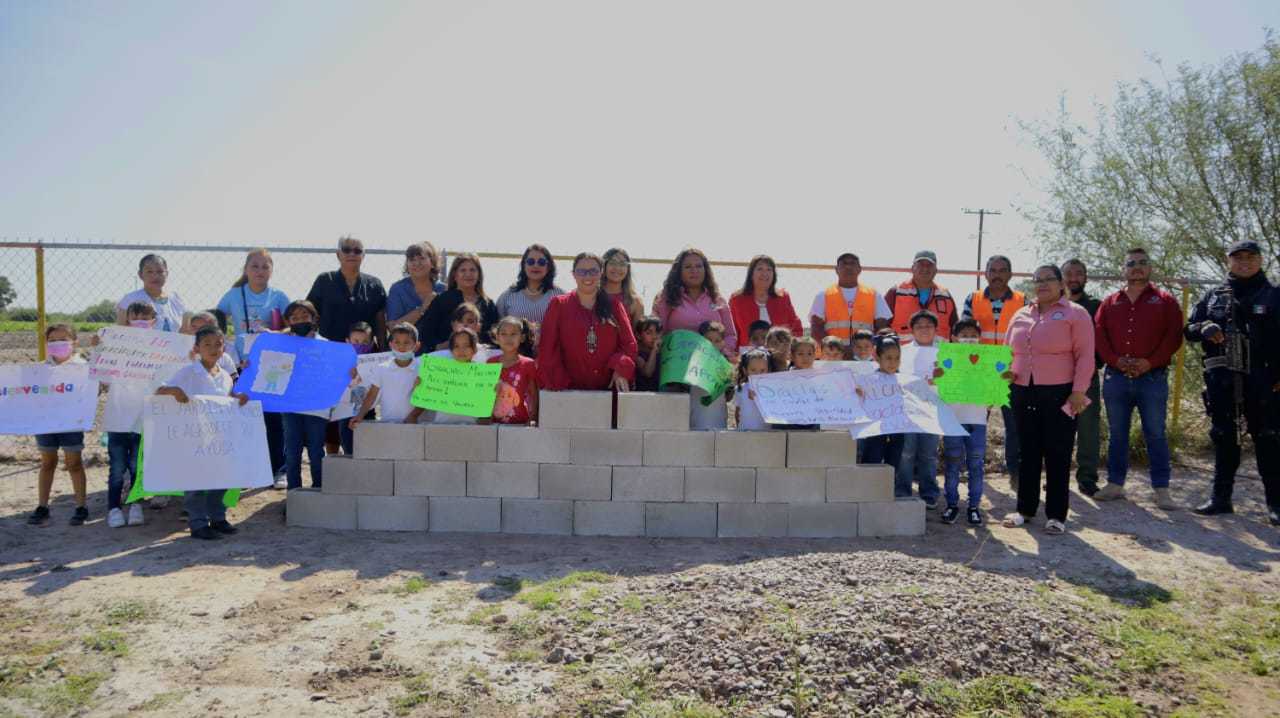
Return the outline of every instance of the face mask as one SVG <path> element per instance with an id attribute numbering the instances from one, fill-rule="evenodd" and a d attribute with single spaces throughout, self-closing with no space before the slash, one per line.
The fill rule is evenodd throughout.
<path id="1" fill-rule="evenodd" d="M 73 349 L 73 343 L 70 341 L 54 341 L 47 344 L 47 353 L 53 358 L 60 361 L 64 360 L 71 356 Z"/>
<path id="2" fill-rule="evenodd" d="M 414 356 L 414 351 L 399 351 L 392 348 L 391 353 L 396 360 L 411 360 Z"/>
<path id="3" fill-rule="evenodd" d="M 143 329 L 151 329 L 154 323 L 154 320 L 130 320 L 129 324 L 131 327 Z"/>
<path id="4" fill-rule="evenodd" d="M 314 324 L 310 322 L 299 322 L 289 324 L 291 333 L 297 336 L 309 336 L 314 329 Z"/>
<path id="5" fill-rule="evenodd" d="M 372 349 L 372 345 L 367 343 L 359 343 L 351 345 L 354 347 L 356 355 L 364 355 L 370 353 Z"/>
<path id="6" fill-rule="evenodd" d="M 980 339 L 975 337 L 965 337 L 961 338 L 955 338 L 956 343 L 969 344 L 976 344 L 980 343 Z"/>

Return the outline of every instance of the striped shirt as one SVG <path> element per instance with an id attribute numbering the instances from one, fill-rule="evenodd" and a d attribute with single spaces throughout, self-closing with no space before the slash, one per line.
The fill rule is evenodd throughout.
<path id="1" fill-rule="evenodd" d="M 561 295 L 565 292 L 557 287 L 553 287 L 535 298 L 531 298 L 522 290 L 508 289 L 499 296 L 496 302 L 499 317 L 514 316 L 523 318 L 534 324 L 541 324 L 551 298 Z"/>

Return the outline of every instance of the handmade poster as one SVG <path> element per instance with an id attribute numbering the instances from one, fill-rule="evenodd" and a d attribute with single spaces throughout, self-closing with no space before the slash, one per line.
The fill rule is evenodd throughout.
<path id="1" fill-rule="evenodd" d="M 273 484 L 261 403 L 253 400 L 241 407 L 234 397 L 194 396 L 183 404 L 168 396 L 149 397 L 143 413 L 143 471 L 150 479 L 150 491 L 181 491 L 265 487 Z"/>
<path id="2" fill-rule="evenodd" d="M 935 380 L 935 385 L 943 401 L 954 404 L 963 403 L 990 406 L 1009 406 L 1010 383 L 1000 376 L 1011 368 L 1012 360 L 1011 348 L 1006 345 L 984 345 L 976 344 L 942 343 L 937 356 L 938 366 L 944 370 L 943 376 Z"/>
<path id="3" fill-rule="evenodd" d="M 137 386 L 152 390 L 190 361 L 195 338 L 191 335 L 121 326 L 109 326 L 98 330 L 99 343 L 93 348 L 89 361 L 89 377 L 105 384 Z"/>
<path id="4" fill-rule="evenodd" d="M 351 382 L 351 373 L 357 362 L 354 348 L 346 343 L 296 337 L 290 334 L 258 334 L 248 357 L 248 363 L 235 383 L 235 390 L 261 402 L 264 411 L 275 412 L 325 411 L 338 404 Z"/>
<path id="5" fill-rule="evenodd" d="M 492 415 L 502 368 L 500 363 L 461 362 L 454 359 L 434 356 L 423 356 L 419 365 L 419 383 L 411 395 L 410 402 L 413 406 L 462 416 L 487 417 Z"/>
<path id="6" fill-rule="evenodd" d="M 802 370 L 756 375 L 749 377 L 749 386 L 754 391 L 756 404 L 765 422 L 777 424 L 797 424 L 850 425 L 867 419 L 855 392 L 854 375 L 849 370 Z"/>
<path id="7" fill-rule="evenodd" d="M 968 436 L 948 406 L 941 401 L 926 380 L 903 374 L 890 375 L 878 372 L 874 374 L 855 377 L 856 384 L 862 391 L 862 406 L 867 416 L 866 420 L 851 427 L 850 432 L 854 438 L 866 438 L 883 434 L 912 433 L 958 436 Z"/>
<path id="8" fill-rule="evenodd" d="M 926 379 L 932 378 L 938 354 L 939 344 L 928 346 L 920 346 L 913 344 L 906 344 L 901 347 L 901 359 L 899 373 L 907 374 Z"/>
<path id="9" fill-rule="evenodd" d="M 708 394 L 700 400 L 707 407 L 726 392 L 728 387 L 732 385 L 734 371 L 733 366 L 711 342 L 695 332 L 684 330 L 677 330 L 665 336 L 662 341 L 660 357 L 660 386 L 677 383 L 700 387 Z"/>
<path id="10" fill-rule="evenodd" d="M 155 496 L 183 496 L 183 491 L 150 491 L 144 486 L 143 477 L 143 467 L 144 453 L 142 444 L 140 442 L 134 469 L 134 479 L 129 493 L 123 502 L 127 504 Z M 234 507 L 238 502 L 241 493 L 241 489 L 229 489 L 224 493 L 223 504 L 228 508 Z"/>
<path id="11" fill-rule="evenodd" d="M 89 378 L 89 366 L 84 363 L 67 363 L 57 366 L 45 364 L 0 365 L 0 434 L 29 435 L 92 430 L 97 407 L 98 382 Z"/>
<path id="12" fill-rule="evenodd" d="M 813 370 L 820 371 L 826 371 L 849 370 L 854 376 L 874 373 L 877 369 L 877 364 L 873 361 L 838 361 L 818 360 L 814 362 Z"/>
<path id="13" fill-rule="evenodd" d="M 372 367 L 383 363 L 392 359 L 394 355 L 390 351 L 359 355 L 357 358 L 357 370 L 358 378 L 361 383 L 366 383 L 367 379 L 368 369 Z"/>

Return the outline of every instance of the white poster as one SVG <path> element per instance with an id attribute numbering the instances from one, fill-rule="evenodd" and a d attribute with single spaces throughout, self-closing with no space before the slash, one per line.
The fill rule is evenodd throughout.
<path id="1" fill-rule="evenodd" d="M 194 339 L 191 335 L 121 326 L 110 326 L 98 330 L 99 343 L 93 348 L 89 362 L 89 378 L 111 385 L 134 385 L 152 389 L 171 376 L 180 368 L 190 362 Z"/>
<path id="2" fill-rule="evenodd" d="M 179 403 L 170 396 L 153 396 L 148 398 L 143 414 L 143 473 L 148 491 L 190 491 L 208 489 L 250 488 L 270 486 L 273 482 L 261 404 L 252 400 L 243 406 L 233 397 L 194 396 L 186 403 Z"/>
<path id="3" fill-rule="evenodd" d="M 855 382 L 862 391 L 862 406 L 868 418 L 850 428 L 850 433 L 855 439 L 887 434 L 912 433 L 958 436 L 967 436 L 968 432 L 963 429 L 951 409 L 938 398 L 937 393 L 926 381 L 907 374 L 890 375 L 878 373 L 856 377 Z"/>
<path id="4" fill-rule="evenodd" d="M 848 370 L 855 376 L 874 373 L 879 366 L 873 361 L 838 361 L 818 360 L 814 362 L 813 370 L 818 371 L 829 371 Z"/>
<path id="5" fill-rule="evenodd" d="M 901 361 L 899 371 L 900 373 L 913 375 L 920 378 L 928 379 L 932 378 L 936 364 L 938 349 L 936 344 L 929 346 L 920 346 L 913 344 L 908 344 L 901 347 Z"/>
<path id="6" fill-rule="evenodd" d="M 92 430 L 97 406 L 98 382 L 89 378 L 89 366 L 84 363 L 65 363 L 58 366 L 43 364 L 0 365 L 0 434 L 30 435 Z"/>
<path id="7" fill-rule="evenodd" d="M 847 425 L 867 420 L 855 393 L 854 376 L 849 370 L 799 370 L 794 371 L 752 375 L 748 383 L 754 392 L 757 407 L 766 422 L 777 424 L 816 424 Z"/>

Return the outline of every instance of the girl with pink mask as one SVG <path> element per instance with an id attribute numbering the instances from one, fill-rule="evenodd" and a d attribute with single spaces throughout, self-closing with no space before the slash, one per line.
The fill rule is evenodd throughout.
<path id="1" fill-rule="evenodd" d="M 58 462 L 58 453 L 60 448 L 64 458 L 64 467 L 71 478 L 76 504 L 76 508 L 69 522 L 74 526 L 83 525 L 88 517 L 86 502 L 86 476 L 81 457 L 84 441 L 84 434 L 81 430 L 39 435 L 35 437 L 41 460 L 38 478 L 38 505 L 28 519 L 28 524 L 37 526 L 46 524 L 50 517 L 49 504 L 52 485 Z M 76 334 L 74 329 L 66 324 L 54 324 L 45 331 L 48 355 L 47 364 L 55 366 L 71 363 L 84 363 L 84 359 L 76 354 Z"/>

